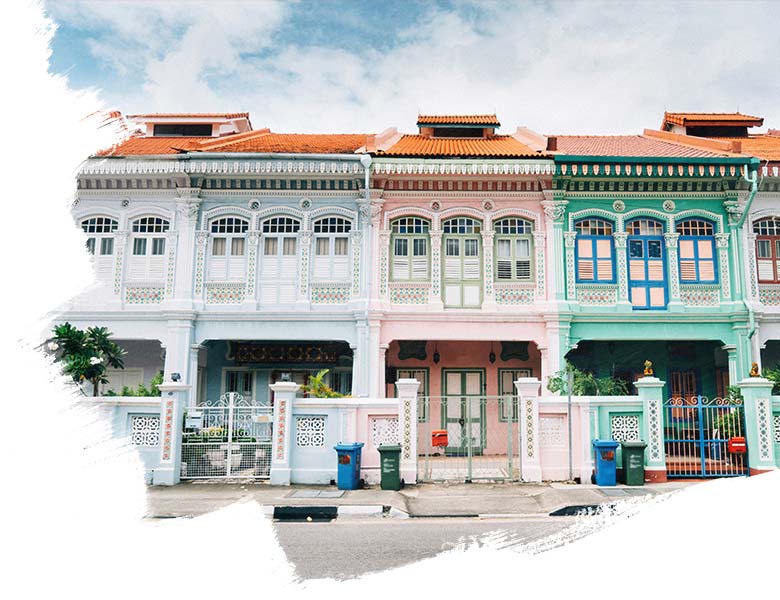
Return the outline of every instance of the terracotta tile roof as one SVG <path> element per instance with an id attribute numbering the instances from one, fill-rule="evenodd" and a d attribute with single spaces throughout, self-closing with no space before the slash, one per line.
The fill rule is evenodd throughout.
<path id="1" fill-rule="evenodd" d="M 526 146 L 511 136 L 496 136 L 489 138 L 434 138 L 418 135 L 403 135 L 399 141 L 384 151 L 377 152 L 378 156 L 435 157 L 527 157 L 531 156 L 538 157 L 543 155 Z"/>
<path id="2" fill-rule="evenodd" d="M 334 154 L 352 154 L 359 148 L 367 144 L 367 139 L 372 137 L 366 134 L 295 134 L 273 133 L 266 129 L 225 137 L 217 139 L 211 138 L 208 143 L 201 145 L 198 149 L 202 151 L 215 152 L 247 152 L 270 153 L 311 153 Z"/>
<path id="3" fill-rule="evenodd" d="M 700 126 L 704 125 L 715 126 L 731 125 L 738 126 L 761 126 L 763 123 L 763 118 L 737 113 L 677 113 L 665 112 L 664 117 L 664 123 L 669 123 L 684 126 Z"/>
<path id="4" fill-rule="evenodd" d="M 713 139 L 724 141 L 728 141 L 741 146 L 741 152 L 758 158 L 762 160 L 775 161 L 780 161 L 780 136 L 769 134 L 754 134 L 747 137 L 718 137 Z"/>
<path id="5" fill-rule="evenodd" d="M 139 118 L 222 118 L 226 119 L 249 118 L 249 112 L 238 112 L 236 113 L 151 113 L 128 115 L 128 118 L 138 119 Z"/>
<path id="6" fill-rule="evenodd" d="M 109 149 L 101 150 L 95 154 L 99 156 L 155 155 L 166 154 L 176 154 L 196 148 L 203 142 L 215 139 L 210 137 L 131 137 Z"/>
<path id="7" fill-rule="evenodd" d="M 597 156 L 658 157 L 721 157 L 730 155 L 725 152 L 718 152 L 677 143 L 669 142 L 640 135 L 575 136 L 558 135 L 554 136 L 557 140 L 557 154 Z"/>
<path id="8" fill-rule="evenodd" d="M 418 115 L 417 125 L 489 125 L 498 127 L 500 124 L 495 114 L 488 115 Z"/>

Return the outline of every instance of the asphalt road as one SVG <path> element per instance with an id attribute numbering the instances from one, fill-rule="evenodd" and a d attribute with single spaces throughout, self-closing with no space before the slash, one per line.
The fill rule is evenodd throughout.
<path id="1" fill-rule="evenodd" d="M 526 543 L 542 539 L 559 532 L 575 523 L 571 517 L 530 519 L 472 519 L 468 518 L 388 520 L 350 520 L 338 519 L 332 522 L 278 522 L 274 524 L 280 544 L 295 567 L 297 575 L 303 579 L 318 578 L 346 579 L 407 564 L 431 557 L 461 545 L 490 543 L 520 549 Z"/>

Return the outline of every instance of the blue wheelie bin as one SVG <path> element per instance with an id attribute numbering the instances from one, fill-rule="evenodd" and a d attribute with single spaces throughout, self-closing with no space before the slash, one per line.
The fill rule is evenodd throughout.
<path id="1" fill-rule="evenodd" d="M 338 454 L 337 485 L 338 489 L 343 490 L 351 490 L 358 489 L 361 483 L 360 476 L 361 450 L 364 444 L 362 443 L 355 443 L 351 444 L 337 444 L 334 448 Z"/>
<path id="2" fill-rule="evenodd" d="M 595 468 L 595 484 L 601 486 L 616 486 L 616 450 L 620 443 L 610 440 L 593 440 L 592 445 L 594 450 L 595 456 L 594 464 Z"/>

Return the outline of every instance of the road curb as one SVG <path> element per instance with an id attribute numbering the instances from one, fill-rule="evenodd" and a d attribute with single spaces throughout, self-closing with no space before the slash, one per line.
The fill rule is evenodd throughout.
<path id="1" fill-rule="evenodd" d="M 262 509 L 264 514 L 276 521 L 328 521 L 338 519 L 378 519 L 385 518 L 402 519 L 409 518 L 409 514 L 397 508 L 383 505 L 336 505 L 332 506 L 312 505 L 280 505 L 276 506 L 264 505 Z"/>

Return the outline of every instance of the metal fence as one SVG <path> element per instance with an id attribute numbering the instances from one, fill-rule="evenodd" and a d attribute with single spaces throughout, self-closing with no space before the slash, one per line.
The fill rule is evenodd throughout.
<path id="1" fill-rule="evenodd" d="M 664 404 L 664 430 L 667 477 L 718 477 L 748 475 L 747 452 L 738 452 L 745 438 L 744 407 L 741 399 L 719 398 L 709 398 L 701 396 L 669 398 Z"/>
<path id="2" fill-rule="evenodd" d="M 182 442 L 182 454 L 181 479 L 212 478 L 268 478 L 270 474 L 272 438 L 272 406 L 247 404 L 239 393 L 223 394 L 215 405 L 206 405 L 186 408 Z"/>
<path id="3" fill-rule="evenodd" d="M 418 480 L 423 482 L 446 481 L 459 481 L 468 482 L 477 480 L 518 481 L 522 476 L 519 452 L 518 401 L 516 396 L 498 397 L 476 396 L 439 396 L 419 398 L 423 419 L 418 422 L 417 432 L 418 466 Z M 435 431 L 447 431 L 447 445 L 435 446 L 432 438 Z"/>

